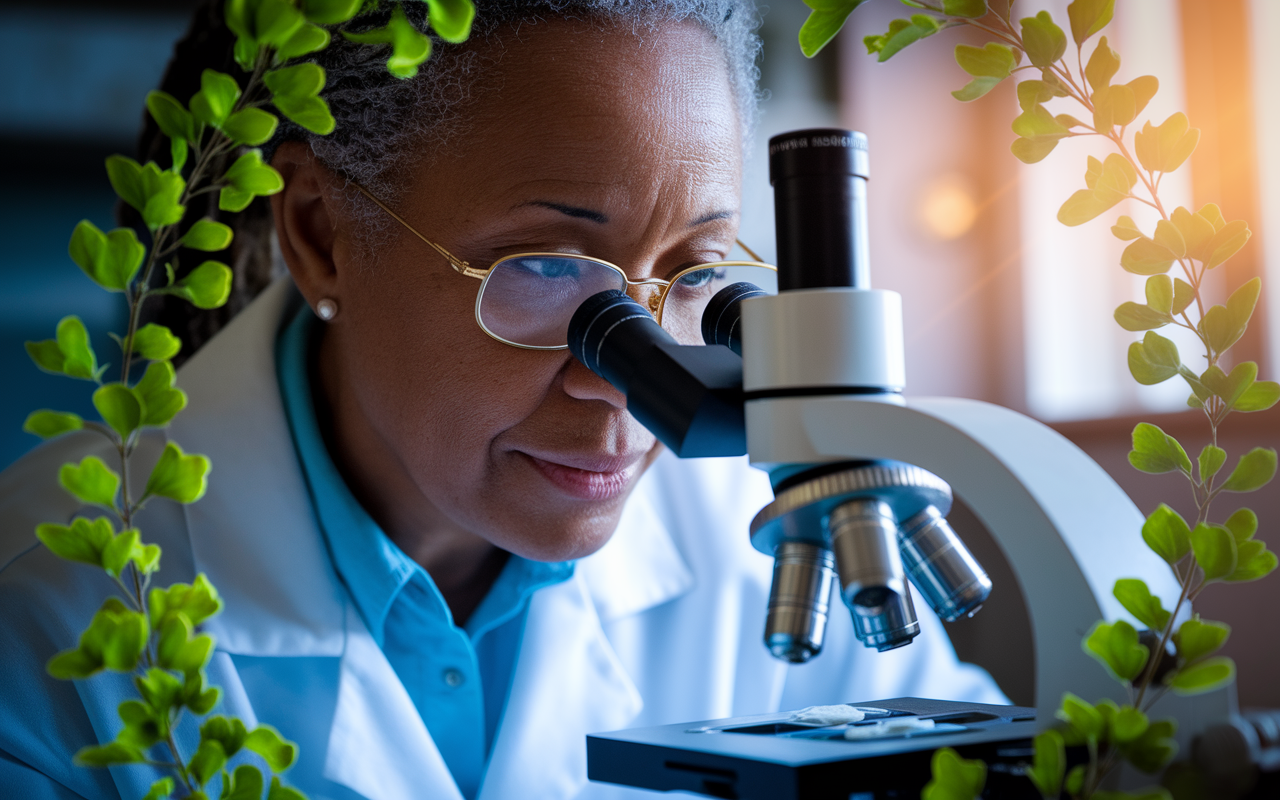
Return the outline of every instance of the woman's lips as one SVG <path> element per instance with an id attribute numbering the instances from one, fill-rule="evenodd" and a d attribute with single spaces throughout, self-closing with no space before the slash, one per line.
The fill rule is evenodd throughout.
<path id="1" fill-rule="evenodd" d="M 613 499 L 624 494 L 642 466 L 642 454 L 628 457 L 584 458 L 557 456 L 555 461 L 537 457 L 527 453 L 522 453 L 545 478 L 564 493 L 582 500 L 601 501 Z"/>

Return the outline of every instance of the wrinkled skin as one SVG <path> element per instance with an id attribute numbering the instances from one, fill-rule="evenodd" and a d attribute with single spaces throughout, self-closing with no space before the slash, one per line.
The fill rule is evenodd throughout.
<path id="1" fill-rule="evenodd" d="M 440 256 L 399 226 L 361 263 L 355 223 L 344 217 L 340 183 L 299 143 L 289 143 L 274 158 L 287 186 L 272 202 L 283 253 L 300 290 L 311 307 L 327 296 L 339 306 L 320 343 L 316 399 L 331 454 L 354 494 L 394 541 L 429 571 L 461 621 L 486 593 L 509 552 L 540 561 L 565 560 L 589 555 L 605 544 L 618 523 L 625 499 L 659 450 L 654 438 L 625 411 L 625 398 L 563 351 L 524 351 L 491 339 L 475 323 L 474 306 L 479 281 L 456 274 Z M 670 24 L 639 39 L 628 30 L 551 20 L 506 35 L 500 64 L 482 76 L 469 109 L 476 123 L 406 177 L 412 184 L 394 209 L 417 229 L 479 268 L 514 252 L 555 251 L 587 254 L 619 264 L 632 279 L 669 276 L 687 266 L 726 258 L 737 233 L 741 163 L 739 119 L 721 52 L 710 35 L 693 24 Z M 595 219 L 565 212 L 569 208 L 590 210 Z"/>

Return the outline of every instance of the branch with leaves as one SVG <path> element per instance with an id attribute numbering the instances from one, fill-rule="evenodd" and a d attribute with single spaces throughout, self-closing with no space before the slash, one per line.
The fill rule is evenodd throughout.
<path id="1" fill-rule="evenodd" d="M 245 78 L 205 69 L 199 90 L 185 104 L 163 91 L 148 94 L 147 109 L 170 142 L 170 168 L 113 155 L 105 162 L 109 181 L 120 198 L 139 213 L 151 240 L 147 246 L 130 227 L 104 232 L 85 220 L 76 226 L 69 247 L 70 258 L 102 289 L 122 294 L 129 309 L 124 335 L 112 334 L 122 353 L 118 380 L 108 383 L 81 319 L 69 315 L 58 324 L 55 339 L 25 344 L 29 355 L 41 370 L 95 383 L 93 402 L 101 420 L 85 420 L 74 414 L 45 410 L 29 414 L 23 429 L 46 439 L 85 428 L 106 438 L 114 451 L 113 466 L 92 455 L 60 467 L 60 486 L 95 512 L 66 524 L 39 524 L 35 535 L 58 557 L 103 569 L 119 591 L 104 601 L 76 646 L 51 658 L 46 670 L 57 679 L 86 679 L 105 671 L 131 674 L 138 697 L 119 704 L 120 731 L 112 742 L 80 749 L 75 762 L 92 767 L 142 763 L 168 774 L 154 783 L 143 800 L 177 797 L 206 798 L 214 789 L 226 800 L 299 800 L 303 795 L 278 778 L 296 760 L 297 748 L 267 724 L 249 730 L 239 718 L 209 715 L 218 705 L 221 690 L 207 683 L 205 670 L 214 652 L 214 640 L 198 628 L 223 607 L 223 599 L 202 573 L 191 584 L 151 587 L 162 553 L 157 545 L 144 543 L 135 519 L 156 498 L 190 504 L 204 496 L 211 462 L 168 441 L 138 497 L 130 495 L 129 467 L 144 430 L 167 427 L 188 402 L 170 363 L 182 342 L 165 326 L 139 323 L 143 305 L 153 297 L 175 294 L 201 309 L 219 308 L 229 299 L 233 271 L 219 260 L 205 260 L 178 280 L 180 250 L 216 253 L 232 245 L 233 228 L 208 217 L 184 225 L 187 206 L 196 197 L 217 192 L 219 210 L 240 213 L 256 198 L 281 191 L 284 181 L 255 148 L 275 136 L 280 115 L 318 135 L 331 133 L 336 124 L 321 93 L 327 80 L 323 68 L 312 62 L 291 63 L 329 47 L 332 28 L 357 44 L 389 45 L 388 70 L 397 77 L 412 77 L 431 52 L 431 38 L 415 28 L 397 3 L 385 27 L 349 33 L 342 28 L 362 10 L 365 0 L 226 0 L 225 23 L 236 36 L 234 57 Z M 476 10 L 469 0 L 426 0 L 430 25 L 447 42 L 465 41 Z M 183 753 L 173 733 L 186 712 L 202 718 L 196 751 Z M 267 776 L 254 764 L 228 765 L 242 750 L 256 754 L 269 769 Z M 234 161 L 220 175 L 217 166 L 234 156 Z"/>
<path id="2" fill-rule="evenodd" d="M 1146 518 L 1140 535 L 1169 566 L 1181 589 L 1172 611 L 1140 579 L 1128 578 L 1116 582 L 1113 595 L 1147 629 L 1140 631 L 1125 620 L 1097 623 L 1082 643 L 1127 690 L 1129 702 L 1120 706 L 1109 699 L 1093 704 L 1067 693 L 1057 714 L 1064 727 L 1039 734 L 1028 776 L 1045 798 L 1169 798 L 1163 787 L 1135 795 L 1101 790 L 1109 774 L 1124 761 L 1151 775 L 1164 769 L 1176 755 L 1175 721 L 1148 719 L 1153 704 L 1167 692 L 1194 694 L 1220 689 L 1236 676 L 1233 660 L 1219 654 L 1231 627 L 1192 615 L 1179 623 L 1185 609 L 1210 585 L 1258 580 L 1276 570 L 1277 556 L 1255 537 L 1259 519 L 1250 509 L 1239 509 L 1220 522 L 1214 522 L 1210 507 L 1223 492 L 1253 492 L 1270 483 L 1278 467 L 1276 450 L 1258 447 L 1243 454 L 1223 478 L 1228 455 L 1218 444 L 1218 429 L 1230 414 L 1264 411 L 1280 401 L 1280 383 L 1259 380 L 1257 363 L 1245 361 L 1227 370 L 1228 353 L 1248 327 L 1262 286 L 1256 277 L 1233 290 L 1225 304 L 1210 305 L 1204 295 L 1205 277 L 1244 247 L 1251 234 L 1245 221 L 1227 221 L 1217 205 L 1169 210 L 1160 193 L 1161 179 L 1186 164 L 1200 137 L 1182 112 L 1136 130 L 1136 121 L 1158 90 L 1158 79 L 1150 75 L 1115 84 L 1122 60 L 1103 35 L 1086 55 L 1086 45 L 1113 20 L 1115 0 L 1075 0 L 1068 7 L 1070 38 L 1047 11 L 1014 21 L 1011 0 L 990 7 L 986 0 L 901 0 L 921 12 L 892 22 L 887 32 L 863 39 L 868 52 L 883 62 L 910 45 L 949 27 L 968 26 L 992 38 L 982 46 L 956 45 L 955 60 L 971 79 L 952 96 L 966 102 L 978 99 L 1018 72 L 1030 74 L 1016 86 L 1021 113 L 1013 120 L 1013 154 L 1028 165 L 1045 159 L 1064 138 L 1102 137 L 1114 151 L 1101 161 L 1088 156 L 1083 187 L 1066 199 L 1057 215 L 1062 224 L 1078 227 L 1128 200 L 1148 207 L 1157 219 L 1150 234 L 1129 216 L 1120 216 L 1110 231 L 1126 243 L 1119 265 L 1127 272 L 1146 277 L 1144 302 L 1124 302 L 1113 315 L 1123 329 L 1145 334 L 1129 346 L 1128 365 L 1135 380 L 1146 386 L 1181 377 L 1190 389 L 1187 405 L 1204 413 L 1210 440 L 1193 463 L 1180 443 L 1153 424 L 1141 423 L 1133 430 L 1130 464 L 1146 473 L 1176 473 L 1187 481 L 1198 513 L 1191 523 L 1163 503 Z M 931 800 L 967 800 L 981 793 L 986 770 L 944 749 L 934 759 L 934 778 L 923 795 Z M 804 0 L 813 11 L 799 33 L 801 47 L 810 57 L 832 39 L 861 0 Z M 1198 370 L 1184 364 L 1175 343 L 1155 331 L 1168 326 L 1183 328 L 1198 338 L 1204 361 Z M 1066 747 L 1084 747 L 1088 761 L 1067 770 Z M 1067 103 L 1076 115 L 1048 111 L 1047 103 Z"/>

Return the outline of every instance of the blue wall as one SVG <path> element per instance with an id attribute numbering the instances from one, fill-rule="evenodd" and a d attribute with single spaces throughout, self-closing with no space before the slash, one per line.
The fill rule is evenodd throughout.
<path id="1" fill-rule="evenodd" d="M 103 229 L 113 226 L 112 211 L 115 199 L 101 162 L 114 151 L 131 154 L 147 91 L 157 85 L 174 43 L 185 27 L 186 17 L 165 13 L 82 11 L 63 7 L 41 12 L 0 9 L 0 73 L 7 76 L 0 89 L 0 469 L 39 442 L 20 428 L 28 412 L 43 407 L 92 415 L 91 383 L 40 373 L 25 354 L 23 341 L 52 338 L 58 320 L 69 314 L 79 315 L 91 331 L 100 363 L 120 364 L 119 349 L 106 333 L 124 328 L 124 301 L 120 295 L 106 293 L 86 278 L 67 256 L 67 242 L 77 221 L 87 218 Z"/>

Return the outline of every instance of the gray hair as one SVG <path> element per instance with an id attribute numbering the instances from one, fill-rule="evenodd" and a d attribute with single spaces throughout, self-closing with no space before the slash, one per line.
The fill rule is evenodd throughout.
<path id="1" fill-rule="evenodd" d="M 703 26 L 721 46 L 740 118 L 744 152 L 748 152 L 756 118 L 759 40 L 755 33 L 759 20 L 751 0 L 503 0 L 480 4 L 470 40 L 483 47 L 448 45 L 435 40 L 432 55 L 415 78 L 403 80 L 390 76 L 385 67 L 387 48 L 353 44 L 338 35 L 317 60 L 329 76 L 325 94 L 338 126 L 330 136 L 317 136 L 294 126 L 283 126 L 278 140 L 303 140 L 328 167 L 392 201 L 402 188 L 391 176 L 402 174 L 407 160 L 422 152 L 441 147 L 465 125 L 465 110 L 474 78 L 501 55 L 502 45 L 500 36 L 524 23 L 555 18 L 628 25 L 638 35 L 655 33 L 662 23 L 689 21 Z M 382 25 L 388 13 L 385 9 L 356 19 L 353 31 Z M 423 30 L 426 3 L 403 3 L 410 20 Z"/>

